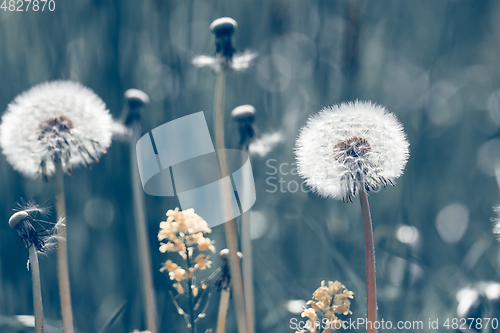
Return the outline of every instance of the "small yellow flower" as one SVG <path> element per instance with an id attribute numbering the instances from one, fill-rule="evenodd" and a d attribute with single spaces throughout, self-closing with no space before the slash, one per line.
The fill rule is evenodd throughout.
<path id="1" fill-rule="evenodd" d="M 215 242 L 212 242 L 209 238 L 203 237 L 199 239 L 198 244 L 198 250 L 201 251 L 211 250 L 214 254 L 215 251 L 215 247 L 212 244 Z"/>
<path id="2" fill-rule="evenodd" d="M 186 278 L 191 279 L 193 276 L 194 268 L 190 267 L 189 266 L 188 272 L 186 274 Z"/>
<path id="3" fill-rule="evenodd" d="M 333 282 L 329 280 L 327 285 L 323 280 L 320 287 L 312 293 L 313 299 L 308 301 L 306 304 L 311 306 L 311 308 L 305 308 L 301 315 L 303 317 L 307 317 L 309 318 L 305 325 L 306 330 L 298 331 L 297 332 L 303 333 L 307 332 L 314 333 L 318 330 L 314 323 L 318 321 L 318 315 L 321 315 L 328 320 L 328 326 L 322 332 L 326 333 L 341 327 L 344 322 L 337 317 L 336 314 L 341 314 L 345 315 L 352 314 L 350 310 L 350 301 L 353 297 L 354 293 L 346 289 L 346 287 L 337 281 Z"/>
<path id="4" fill-rule="evenodd" d="M 203 236 L 202 233 L 197 233 L 193 234 L 190 234 L 186 236 L 185 237 L 185 241 L 187 246 L 192 246 L 198 244 L 199 239 L 204 237 Z"/>
<path id="5" fill-rule="evenodd" d="M 185 279 L 186 278 L 185 273 L 187 272 L 183 269 L 179 267 L 173 271 L 169 272 L 170 279 L 172 280 L 176 279 L 175 280 L 179 282 Z"/>
<path id="6" fill-rule="evenodd" d="M 312 321 L 316 321 L 318 317 L 314 309 L 310 308 L 306 309 L 305 308 L 301 315 L 302 317 L 306 317 L 306 316 L 312 320 Z"/>
<path id="7" fill-rule="evenodd" d="M 164 253 L 167 252 L 184 252 L 186 247 L 184 243 L 182 243 L 179 239 L 175 239 L 174 242 L 170 242 L 170 241 L 165 244 L 163 243 L 160 244 L 160 249 L 159 247 L 160 252 Z"/>
<path id="8" fill-rule="evenodd" d="M 195 268 L 202 270 L 204 270 L 211 267 L 212 262 L 208 260 L 209 258 L 210 257 L 204 254 L 199 254 L 195 259 Z"/>
<path id="9" fill-rule="evenodd" d="M 174 264 L 171 260 L 167 260 L 167 261 L 162 264 L 164 265 L 160 268 L 160 272 L 164 272 L 166 269 L 168 272 L 172 272 L 176 270 L 179 266 L 175 263 Z"/>
<path id="10" fill-rule="evenodd" d="M 180 294 L 184 294 L 184 288 L 183 288 L 181 283 L 174 283 L 173 286 L 177 291 Z"/>
<path id="11" fill-rule="evenodd" d="M 310 300 L 305 304 L 309 305 L 313 306 L 312 307 L 315 311 L 319 311 L 321 310 L 319 305 L 318 302 L 317 302 Z"/>

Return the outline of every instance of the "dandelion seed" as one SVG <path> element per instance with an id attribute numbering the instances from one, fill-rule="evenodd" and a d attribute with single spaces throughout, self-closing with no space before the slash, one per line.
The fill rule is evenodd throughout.
<path id="1" fill-rule="evenodd" d="M 248 150 L 250 155 L 256 155 L 260 157 L 264 157 L 280 143 L 284 142 L 284 135 L 280 132 L 274 132 L 272 133 L 267 133 L 260 136 L 250 143 Z"/>
<path id="2" fill-rule="evenodd" d="M 55 81 L 38 85 L 19 95 L 9 105 L 0 125 L 0 144 L 5 155 L 10 164 L 18 171 L 29 177 L 34 177 L 41 174 L 45 179 L 54 173 L 55 168 L 54 161 L 60 160 L 64 169 L 70 174 L 73 166 L 83 164 L 89 167 L 92 162 L 98 162 L 98 158 L 110 146 L 113 133 L 117 128 L 103 101 L 91 90 L 78 83 L 67 81 Z"/>
<path id="3" fill-rule="evenodd" d="M 317 193 L 322 196 L 351 201 L 354 196 L 362 189 L 369 191 L 381 186 L 394 185 L 394 180 L 401 176 L 409 156 L 409 145 L 402 126 L 394 115 L 390 113 L 382 106 L 367 102 L 356 101 L 325 108 L 318 114 L 311 117 L 306 125 L 301 129 L 295 150 L 299 174 L 306 179 L 306 183 Z"/>

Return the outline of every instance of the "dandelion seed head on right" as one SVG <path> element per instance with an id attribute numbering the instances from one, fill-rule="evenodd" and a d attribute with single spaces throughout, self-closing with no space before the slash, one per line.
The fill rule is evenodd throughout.
<path id="1" fill-rule="evenodd" d="M 409 145 L 402 126 L 393 113 L 387 111 L 385 107 L 369 102 L 356 101 L 325 108 L 317 114 L 310 117 L 307 123 L 301 130 L 296 143 L 295 153 L 297 160 L 298 172 L 306 181 L 313 191 L 322 196 L 351 201 L 354 196 L 361 190 L 371 191 L 379 186 L 393 185 L 396 178 L 401 177 L 409 156 Z"/>
<path id="2" fill-rule="evenodd" d="M 500 242 L 500 205 L 493 207 L 494 212 L 498 215 L 496 217 L 492 219 L 493 223 L 493 232 L 497 237 L 497 238 Z"/>

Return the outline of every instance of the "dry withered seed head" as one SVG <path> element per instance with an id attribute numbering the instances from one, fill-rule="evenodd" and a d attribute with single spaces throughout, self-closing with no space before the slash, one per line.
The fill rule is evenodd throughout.
<path id="1" fill-rule="evenodd" d="M 136 103 L 144 105 L 149 104 L 150 100 L 148 95 L 144 92 L 138 89 L 129 89 L 125 92 L 124 96 L 128 103 Z"/>
<path id="2" fill-rule="evenodd" d="M 241 105 L 233 109 L 231 113 L 232 118 L 237 121 L 253 121 L 256 113 L 256 108 L 251 105 L 247 104 L 245 105 Z"/>
<path id="3" fill-rule="evenodd" d="M 227 249 L 222 249 L 219 254 L 222 259 L 229 259 L 229 250 Z M 243 258 L 243 254 L 241 252 L 237 252 L 237 255 L 240 260 Z"/>
<path id="4" fill-rule="evenodd" d="M 30 215 L 25 211 L 20 211 L 15 213 L 10 217 L 9 222 L 9 226 L 13 229 L 15 229 L 18 225 L 21 222 L 26 219 L 30 218 Z"/>
<path id="5" fill-rule="evenodd" d="M 224 34 L 231 35 L 237 27 L 237 22 L 233 19 L 229 17 L 223 17 L 213 21 L 210 26 L 210 32 L 217 36 L 218 35 Z"/>

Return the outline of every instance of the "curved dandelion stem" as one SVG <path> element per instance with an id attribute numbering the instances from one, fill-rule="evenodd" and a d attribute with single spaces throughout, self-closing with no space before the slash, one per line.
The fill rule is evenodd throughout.
<path id="1" fill-rule="evenodd" d="M 224 224 L 227 244 L 229 251 L 229 265 L 231 277 L 231 283 L 233 291 L 235 304 L 238 329 L 238 333 L 247 333 L 247 328 L 243 288 L 242 279 L 239 261 L 237 254 L 237 242 L 234 221 L 232 219 Z M 215 96 L 214 100 L 215 132 L 216 146 L 219 158 L 220 174 L 221 180 L 228 175 L 226 158 L 224 152 L 225 147 L 224 124 L 224 110 L 225 78 L 225 67 L 222 65 L 217 74 Z M 222 202 L 223 216 L 230 216 L 228 211 L 230 208 L 230 194 L 224 185 L 222 188 Z"/>
<path id="2" fill-rule="evenodd" d="M 227 312 L 229 303 L 230 295 L 230 289 L 222 289 L 220 298 L 218 314 L 217 325 L 217 329 L 216 333 L 225 333 L 225 329 Z"/>
<path id="3" fill-rule="evenodd" d="M 132 137 L 130 143 L 130 160 L 133 191 L 133 202 L 134 206 L 135 222 L 139 256 L 141 265 L 142 287 L 142 292 L 145 305 L 144 310 L 146 318 L 147 329 L 154 333 L 157 333 L 157 313 L 152 273 L 151 258 L 148 236 L 148 230 L 146 220 L 145 205 L 145 201 L 139 174 L 136 157 L 135 144 L 139 139 L 140 135 L 140 125 L 137 123 L 132 126 Z"/>
<path id="4" fill-rule="evenodd" d="M 60 294 L 63 329 L 64 333 L 74 333 L 72 307 L 71 303 L 69 277 L 66 232 L 66 224 L 67 222 L 66 215 L 63 171 L 62 168 L 62 163 L 60 159 L 54 160 L 55 166 L 55 175 L 57 220 L 61 221 L 63 218 L 66 223 L 61 224 L 58 231 L 60 236 L 58 240 L 57 252 L 58 270 L 59 290 Z"/>
<path id="5" fill-rule="evenodd" d="M 367 333 L 376 333 L 374 326 L 377 319 L 377 310 L 376 287 L 375 255 L 374 250 L 373 231 L 368 199 L 365 189 L 360 189 L 360 201 L 362 212 L 365 237 L 366 261 L 367 308 L 367 321 L 372 322 L 371 327 L 367 326 Z"/>
<path id="6" fill-rule="evenodd" d="M 42 299 L 41 290 L 40 276 L 38 259 L 37 250 L 33 245 L 29 247 L 29 255 L 32 277 L 33 295 L 33 299 L 35 319 L 35 325 L 36 333 L 44 333 L 44 320 Z"/>

